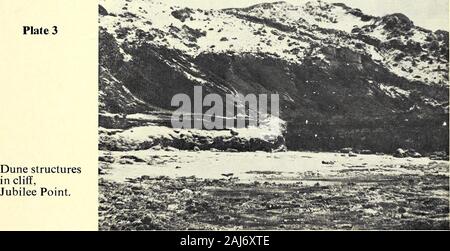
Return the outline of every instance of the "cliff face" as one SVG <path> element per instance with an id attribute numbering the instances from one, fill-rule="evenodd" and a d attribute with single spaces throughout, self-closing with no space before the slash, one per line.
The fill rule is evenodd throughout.
<path id="1" fill-rule="evenodd" d="M 332 150 L 348 146 L 376 151 L 390 152 L 399 147 L 406 147 L 425 152 L 448 149 L 448 32 L 440 31 L 434 32 L 418 27 L 403 14 L 374 17 L 342 4 L 330 4 L 318 1 L 311 1 L 298 6 L 280 2 L 257 5 L 242 9 L 208 10 L 192 9 L 166 5 L 162 2 L 146 1 L 102 1 L 99 10 L 100 38 L 100 113 L 126 114 L 156 112 L 167 112 L 175 108 L 169 105 L 174 94 L 183 93 L 192 96 L 193 85 L 202 85 L 205 93 L 232 94 L 262 94 L 279 93 L 280 99 L 281 118 L 288 123 L 284 134 L 289 149 Z"/>

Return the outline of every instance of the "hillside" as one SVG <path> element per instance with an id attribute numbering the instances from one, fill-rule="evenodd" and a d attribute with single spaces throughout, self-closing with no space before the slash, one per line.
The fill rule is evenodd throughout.
<path id="1" fill-rule="evenodd" d="M 239 9 L 205 10 L 166 5 L 163 1 L 137 0 L 102 0 L 99 5 L 100 47 L 100 127 L 107 129 L 128 129 L 134 126 L 147 126 L 151 123 L 167 127 L 167 117 L 174 108 L 169 104 L 174 94 L 183 93 L 192 96 L 193 85 L 202 85 L 206 93 L 231 94 L 267 94 L 276 93 L 280 95 L 281 118 L 286 126 L 282 141 L 290 150 L 334 150 L 350 146 L 356 148 L 390 153 L 398 147 L 412 148 L 425 153 L 448 150 L 448 55 L 448 32 L 427 30 L 417 26 L 405 15 L 397 13 L 381 17 L 371 16 L 343 4 L 331 4 L 319 1 L 308 1 L 295 6 L 284 2 L 266 3 Z M 153 114 L 157 117 L 152 120 L 126 120 L 127 116 L 137 113 Z"/>

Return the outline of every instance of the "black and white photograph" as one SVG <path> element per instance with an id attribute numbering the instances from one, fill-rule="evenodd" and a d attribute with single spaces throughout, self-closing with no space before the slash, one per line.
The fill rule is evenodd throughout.
<path id="1" fill-rule="evenodd" d="M 189 0 L 98 0 L 98 229 L 104 231 L 166 230 L 449 230 L 449 24 L 448 0 L 407 1 L 403 0 L 289 0 L 276 2 L 268 0 L 225 0 L 211 1 Z"/>

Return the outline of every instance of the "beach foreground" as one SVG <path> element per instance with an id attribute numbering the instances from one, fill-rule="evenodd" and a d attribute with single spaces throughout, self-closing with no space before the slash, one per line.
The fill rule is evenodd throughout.
<path id="1" fill-rule="evenodd" d="M 249 152 L 237 153 L 201 151 L 146 151 L 121 152 L 102 151 L 100 159 L 99 202 L 99 226 L 101 230 L 173 230 L 196 229 L 220 230 L 241 229 L 262 229 L 266 230 L 287 229 L 297 230 L 316 229 L 364 230 L 381 229 L 449 229 L 449 161 L 436 161 L 425 158 L 395 158 L 391 156 L 365 155 L 352 156 L 336 153 L 288 152 L 282 153 Z"/>

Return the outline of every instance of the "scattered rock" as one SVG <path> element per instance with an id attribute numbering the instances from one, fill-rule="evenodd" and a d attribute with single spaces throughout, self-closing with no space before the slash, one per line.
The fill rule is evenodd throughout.
<path id="1" fill-rule="evenodd" d="M 449 155 L 445 152 L 441 151 L 443 152 L 434 152 L 430 155 L 430 159 L 433 160 L 447 160 L 448 162 L 449 158 Z"/>
<path id="2" fill-rule="evenodd" d="M 99 156 L 98 159 L 98 161 L 102 162 L 113 163 L 115 162 L 115 158 L 111 156 Z"/>
<path id="3" fill-rule="evenodd" d="M 108 173 L 104 170 L 105 169 L 100 168 L 99 167 L 98 174 L 100 175 L 104 175 Z"/>
<path id="4" fill-rule="evenodd" d="M 162 150 L 162 147 L 160 145 L 156 145 L 152 147 L 149 149 L 153 151 L 158 151 Z"/>
<path id="5" fill-rule="evenodd" d="M 194 193 L 192 190 L 188 189 L 184 189 L 180 192 L 185 196 L 192 196 Z"/>
<path id="6" fill-rule="evenodd" d="M 134 162 L 130 160 L 124 159 L 123 159 L 119 161 L 120 164 L 125 165 L 129 165 L 134 164 Z"/>
<path id="7" fill-rule="evenodd" d="M 141 221 L 142 221 L 143 224 L 148 225 L 152 225 L 154 221 L 153 218 L 155 218 L 151 215 L 149 214 L 145 216 L 144 216 Z"/>
<path id="8" fill-rule="evenodd" d="M 370 150 L 361 150 L 360 153 L 361 154 L 367 155 L 372 154 L 374 153 Z"/>
<path id="9" fill-rule="evenodd" d="M 141 162 L 139 163 L 147 162 L 145 160 L 135 156 L 129 155 L 124 155 L 126 156 L 122 156 L 121 159 L 130 160 L 134 161 L 135 162 Z"/>
<path id="10" fill-rule="evenodd" d="M 342 148 L 341 150 L 340 148 L 340 153 L 349 153 L 354 149 L 352 148 Z"/>
<path id="11" fill-rule="evenodd" d="M 398 212 L 398 213 L 402 214 L 406 213 L 406 209 L 403 207 L 399 207 Z"/>
<path id="12" fill-rule="evenodd" d="M 171 152 L 178 151 L 178 149 L 173 147 L 169 147 L 171 146 L 167 147 L 166 146 L 165 151 L 167 151 Z"/>
<path id="13" fill-rule="evenodd" d="M 286 146 L 284 145 L 280 145 L 278 148 L 273 150 L 274 153 L 281 152 L 287 152 L 288 150 Z"/>
<path id="14" fill-rule="evenodd" d="M 172 211 L 174 211 L 178 209 L 178 205 L 176 204 L 171 204 L 167 206 L 167 210 Z"/>
<path id="15" fill-rule="evenodd" d="M 114 204 L 115 206 L 119 208 L 123 208 L 125 205 L 126 204 L 122 201 L 116 201 Z"/>
<path id="16" fill-rule="evenodd" d="M 350 157 L 357 157 L 357 154 L 353 153 L 354 152 L 349 152 L 348 155 Z"/>
<path id="17" fill-rule="evenodd" d="M 230 134 L 233 136 L 237 136 L 240 134 L 238 132 L 232 129 L 230 129 Z"/>
<path id="18" fill-rule="evenodd" d="M 231 220 L 232 217 L 228 215 L 224 215 L 223 217 L 223 221 L 224 220 L 228 221 Z"/>
<path id="19" fill-rule="evenodd" d="M 417 152 L 413 152 L 409 154 L 410 157 L 415 158 L 420 158 L 423 156 L 419 153 Z"/>
<path id="20" fill-rule="evenodd" d="M 352 224 L 342 224 L 337 227 L 341 228 L 339 229 L 350 230 L 353 228 Z"/>
<path id="21" fill-rule="evenodd" d="M 186 8 L 177 10 L 171 12 L 171 15 L 178 19 L 182 22 L 186 22 L 184 21 L 192 16 L 190 15 L 194 12 L 192 10 L 188 8 Z"/>

